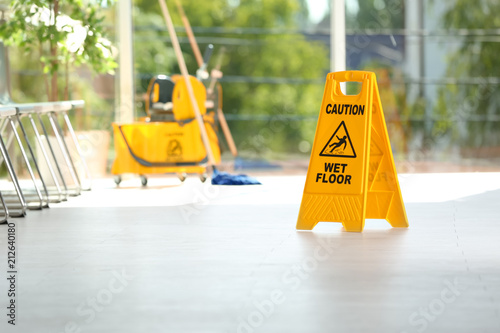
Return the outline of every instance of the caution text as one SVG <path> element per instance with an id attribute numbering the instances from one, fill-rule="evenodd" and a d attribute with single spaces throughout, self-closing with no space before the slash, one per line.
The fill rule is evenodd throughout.
<path id="1" fill-rule="evenodd" d="M 342 104 L 341 104 L 327 104 L 326 109 L 326 113 L 328 114 L 349 115 L 364 115 L 365 107 L 365 105 Z"/>

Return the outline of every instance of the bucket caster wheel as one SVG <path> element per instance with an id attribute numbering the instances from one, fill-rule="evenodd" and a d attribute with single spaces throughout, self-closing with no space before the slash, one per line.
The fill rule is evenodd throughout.
<path id="1" fill-rule="evenodd" d="M 178 173 L 177 176 L 180 181 L 183 182 L 186 180 L 187 176 L 187 174 L 185 173 Z"/>
<path id="2" fill-rule="evenodd" d="M 201 182 L 203 183 L 207 180 L 208 176 L 206 173 L 202 173 L 204 174 L 200 174 L 199 177 Z"/>
<path id="3" fill-rule="evenodd" d="M 142 175 L 140 175 L 141 184 L 144 186 L 146 186 L 148 182 L 148 180 L 146 176 Z"/>
<path id="4" fill-rule="evenodd" d="M 121 183 L 122 179 L 123 178 L 119 175 L 115 175 L 114 177 L 114 181 L 116 185 L 119 185 Z"/>

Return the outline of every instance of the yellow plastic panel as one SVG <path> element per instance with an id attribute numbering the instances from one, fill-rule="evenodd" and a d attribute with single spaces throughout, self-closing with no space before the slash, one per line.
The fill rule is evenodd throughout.
<path id="1" fill-rule="evenodd" d="M 407 227 L 408 223 L 400 191 L 380 101 L 374 72 L 347 71 L 328 74 L 303 195 L 296 229 L 312 230 L 318 222 L 342 222 L 346 231 L 363 231 L 365 218 L 385 218 L 395 227 Z M 340 82 L 358 82 L 362 84 L 361 92 L 354 96 L 345 96 L 340 89 Z"/>
<path id="2" fill-rule="evenodd" d="M 182 77 L 176 77 L 172 100 L 173 104 L 173 110 L 174 116 L 176 120 L 182 120 L 191 119 L 195 117 L 195 115 L 189 95 L 185 79 Z M 204 85 L 198 80 L 195 77 L 191 76 L 189 77 L 200 112 L 203 116 L 206 112 L 206 108 L 205 104 L 206 98 L 206 89 Z"/>
<path id="3" fill-rule="evenodd" d="M 127 124 L 113 124 L 116 157 L 112 167 L 112 174 L 137 173 L 135 174 L 157 174 L 175 172 L 188 172 L 201 173 L 205 172 L 205 165 L 203 161 L 207 155 L 201 140 L 200 132 L 196 120 L 185 124 L 180 124 L 176 122 L 146 122 Z M 205 125 L 216 162 L 220 163 L 220 151 L 217 136 L 210 122 L 212 118 L 207 115 Z M 151 167 L 141 163 L 133 157 L 132 152 L 137 158 L 152 163 Z M 175 166 L 177 162 L 193 164 L 193 166 Z"/>

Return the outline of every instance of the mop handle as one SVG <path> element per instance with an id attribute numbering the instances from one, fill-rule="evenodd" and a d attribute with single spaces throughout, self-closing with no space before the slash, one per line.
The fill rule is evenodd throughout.
<path id="1" fill-rule="evenodd" d="M 200 49 L 193 32 L 189 21 L 185 13 L 181 4 L 180 0 L 176 0 L 176 3 L 183 22 L 189 41 L 197 62 L 199 68 L 206 69 L 208 61 L 210 57 L 209 55 L 208 59 L 205 52 L 205 57 L 202 57 Z M 208 95 L 212 95 L 215 85 L 217 79 L 212 77 L 210 84 L 210 86 L 207 90 Z M 220 66 L 222 59 L 222 55 L 224 52 L 222 48 L 218 58 L 218 66 L 214 69 L 220 70 Z M 214 45 L 210 44 L 212 47 L 210 51 L 210 55 Z"/>
<path id="2" fill-rule="evenodd" d="M 197 43 L 191 27 L 188 19 L 179 0 L 175 0 L 182 19 L 189 41 L 197 62 L 199 68 L 201 68 L 204 62 L 198 45 Z"/>
<path id="3" fill-rule="evenodd" d="M 225 52 L 225 47 L 222 47 L 219 52 L 216 63 L 216 66 L 213 68 L 215 69 L 219 72 L 222 64 L 223 56 Z M 213 93 L 217 79 L 216 77 L 212 76 L 210 84 L 207 90 L 207 92 L 210 96 Z"/>
<path id="4" fill-rule="evenodd" d="M 220 124 L 223 131 L 230 150 L 233 156 L 236 158 L 238 154 L 237 149 L 232 136 L 224 115 L 222 109 L 222 88 L 220 84 L 218 86 L 218 103 L 217 112 L 219 119 Z"/>
<path id="5" fill-rule="evenodd" d="M 158 0 L 165 19 L 169 33 L 171 39 L 181 72 L 185 80 L 187 89 L 195 115 L 197 121 L 200 129 L 201 137 L 207 153 L 208 161 L 209 165 L 215 168 L 215 159 L 212 152 L 210 145 L 209 139 L 204 124 L 198 104 L 196 100 L 187 69 L 182 53 L 177 36 L 176 37 L 175 29 L 168 10 L 165 0 Z"/>
<path id="6" fill-rule="evenodd" d="M 190 42 L 190 44 L 200 69 L 205 70 L 208 62 L 213 50 L 213 45 L 209 44 L 202 60 L 199 47 L 191 28 L 190 23 L 179 0 L 175 0 Z M 222 111 L 221 89 L 219 89 L 219 106 L 217 112 L 223 132 L 225 136 L 232 155 L 236 157 L 238 153 L 231 133 L 228 126 L 224 115 Z M 226 48 L 222 47 L 219 53 L 215 69 L 220 71 L 224 52 Z M 217 81 L 216 77 L 212 76 L 207 92 L 208 95 L 212 95 Z"/>
<path id="7" fill-rule="evenodd" d="M 205 50 L 205 52 L 203 58 L 203 63 L 200 69 L 205 70 L 206 70 L 207 65 L 212 55 L 214 46 L 212 45 L 214 44 L 209 44 Z"/>

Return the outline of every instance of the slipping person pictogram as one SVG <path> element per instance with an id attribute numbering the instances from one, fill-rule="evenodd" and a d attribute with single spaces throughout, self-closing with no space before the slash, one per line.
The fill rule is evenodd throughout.
<path id="1" fill-rule="evenodd" d="M 344 135 L 343 138 L 338 138 L 340 137 L 336 136 L 339 141 L 340 142 L 334 143 L 328 146 L 330 147 L 334 146 L 333 147 L 330 151 L 331 154 L 335 149 L 336 149 L 343 145 L 344 145 L 343 151 L 344 150 L 345 150 L 347 143 L 346 141 L 347 137 L 348 136 Z"/>
<path id="2" fill-rule="evenodd" d="M 338 157 L 342 157 L 355 158 L 356 154 L 344 121 L 342 121 L 332 135 L 320 153 L 320 156 Z"/>

